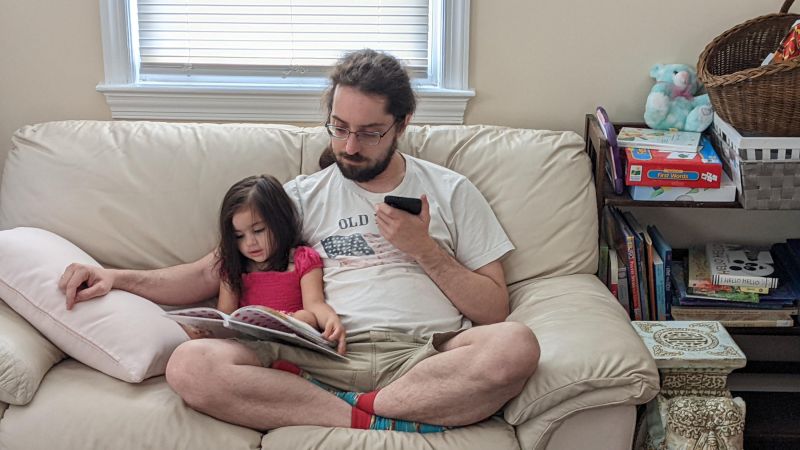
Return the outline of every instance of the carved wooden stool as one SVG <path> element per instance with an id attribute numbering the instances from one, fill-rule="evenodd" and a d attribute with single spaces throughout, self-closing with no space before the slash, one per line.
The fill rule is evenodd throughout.
<path id="1" fill-rule="evenodd" d="M 741 398 L 733 398 L 726 386 L 727 376 L 732 370 L 743 367 L 746 363 L 746 358 L 722 325 L 713 321 L 634 321 L 632 324 L 654 358 L 661 377 L 661 390 L 658 396 L 647 405 L 647 411 L 640 426 L 636 442 L 636 449 L 682 449 L 741 450 L 743 446 L 743 433 L 745 421 L 745 404 Z"/>

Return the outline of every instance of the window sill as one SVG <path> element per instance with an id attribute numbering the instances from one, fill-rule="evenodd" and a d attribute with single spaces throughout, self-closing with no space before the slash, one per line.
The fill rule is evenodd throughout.
<path id="1" fill-rule="evenodd" d="M 325 115 L 321 102 L 324 86 L 260 87 L 243 88 L 208 85 L 198 86 L 180 86 L 164 84 L 113 85 L 99 84 L 96 89 L 105 95 L 114 119 L 253 121 L 301 123 L 322 123 Z M 474 91 L 420 87 L 416 89 L 419 104 L 412 123 L 421 124 L 462 124 L 468 100 L 475 95 Z"/>

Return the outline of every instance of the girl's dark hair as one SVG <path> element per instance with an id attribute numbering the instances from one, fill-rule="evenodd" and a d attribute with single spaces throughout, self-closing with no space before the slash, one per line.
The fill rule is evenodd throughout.
<path id="1" fill-rule="evenodd" d="M 291 250 L 302 243 L 299 217 L 294 204 L 277 179 L 270 175 L 249 176 L 233 185 L 225 195 L 220 210 L 219 272 L 221 279 L 227 283 L 239 298 L 242 294 L 242 275 L 247 272 L 249 259 L 240 252 L 232 220 L 234 215 L 243 209 L 248 209 L 261 216 L 268 231 L 268 240 L 271 252 L 265 262 L 269 270 L 282 271 L 287 269 Z"/>

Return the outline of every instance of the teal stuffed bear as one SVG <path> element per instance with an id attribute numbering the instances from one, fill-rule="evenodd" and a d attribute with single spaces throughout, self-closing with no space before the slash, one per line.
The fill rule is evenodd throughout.
<path id="1" fill-rule="evenodd" d="M 656 80 L 656 84 L 652 88 L 647 98 L 644 118 L 647 125 L 653 129 L 675 129 L 686 131 L 702 132 L 710 125 L 713 119 L 713 111 L 707 94 L 697 95 L 700 88 L 695 69 L 685 64 L 657 64 L 650 70 L 650 76 Z"/>

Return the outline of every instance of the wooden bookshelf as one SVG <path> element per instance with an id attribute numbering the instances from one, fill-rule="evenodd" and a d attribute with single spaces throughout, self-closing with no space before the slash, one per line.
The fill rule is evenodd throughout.
<path id="1" fill-rule="evenodd" d="M 739 201 L 729 202 L 703 202 L 681 201 L 641 201 L 633 200 L 626 190 L 623 194 L 615 194 L 605 168 L 605 164 L 610 155 L 609 145 L 596 118 L 593 114 L 587 114 L 585 122 L 585 150 L 591 159 L 594 173 L 598 212 L 598 218 L 604 205 L 623 207 L 667 207 L 690 208 L 741 208 Z M 642 123 L 621 123 L 614 126 L 617 131 L 623 127 L 647 127 Z"/>
<path id="2" fill-rule="evenodd" d="M 594 114 L 586 114 L 584 135 L 585 139 L 585 150 L 591 159 L 596 190 L 598 223 L 602 223 L 602 208 L 607 205 L 619 207 L 698 208 L 716 208 L 741 209 L 742 205 L 738 200 L 734 202 L 702 202 L 680 201 L 641 201 L 633 200 L 626 190 L 623 194 L 615 194 L 605 168 L 610 152 L 609 145 Z M 800 327 L 795 316 L 795 325 L 791 327 L 727 327 L 728 332 L 733 335 L 761 335 L 784 336 L 800 336 Z M 614 125 L 617 131 L 623 127 L 647 127 L 642 123 L 619 123 Z"/>

